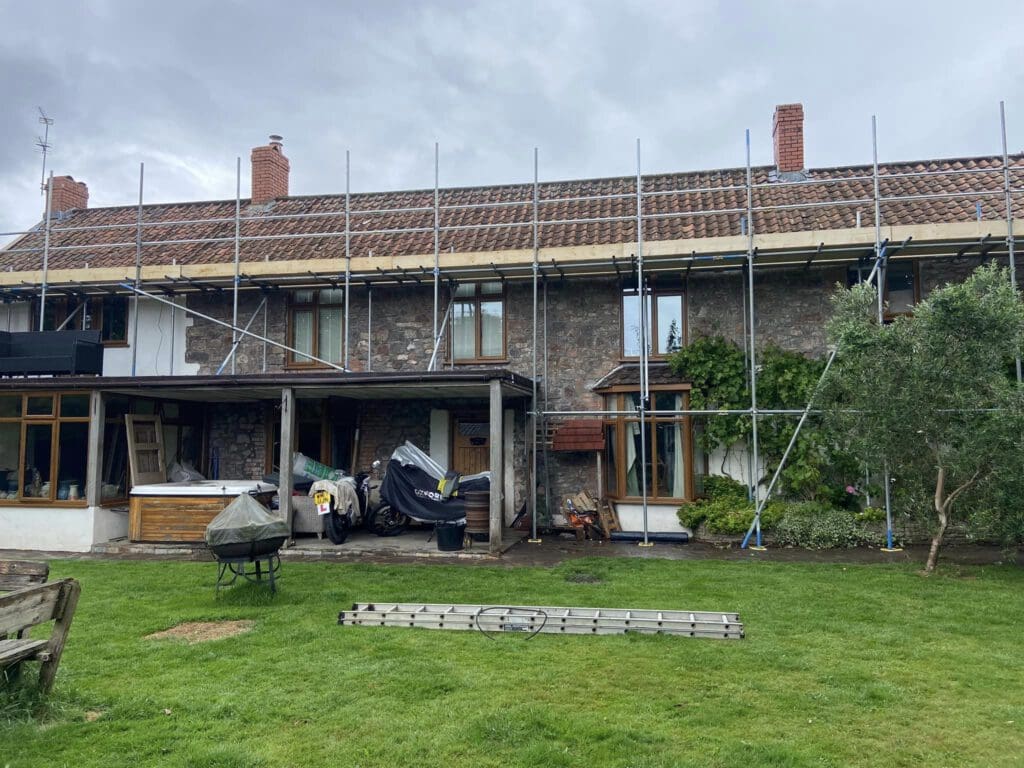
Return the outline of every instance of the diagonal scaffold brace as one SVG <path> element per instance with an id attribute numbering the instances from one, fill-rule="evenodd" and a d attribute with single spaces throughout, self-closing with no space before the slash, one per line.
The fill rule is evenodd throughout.
<path id="1" fill-rule="evenodd" d="M 813 390 L 768 486 L 762 495 L 757 495 L 754 518 L 741 543 L 741 549 L 747 549 L 752 536 L 755 536 L 755 544 L 752 549 L 763 550 L 761 524 L 761 515 L 786 465 L 786 462 L 811 411 L 815 400 L 839 351 L 838 347 L 832 349 L 823 371 Z M 871 272 L 864 282 L 869 283 L 875 280 L 881 292 L 881 269 L 886 257 L 885 250 L 883 246 L 879 251 Z"/>

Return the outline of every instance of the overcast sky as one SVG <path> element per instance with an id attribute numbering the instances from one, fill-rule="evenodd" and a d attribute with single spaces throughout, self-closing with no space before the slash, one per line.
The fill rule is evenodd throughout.
<path id="1" fill-rule="evenodd" d="M 242 195 L 249 191 L 249 150 L 275 132 L 283 135 L 294 195 L 344 191 L 344 150 L 351 149 L 353 191 L 433 187 L 433 142 L 439 141 L 441 186 L 531 181 L 533 147 L 539 147 L 541 180 L 635 174 L 635 139 L 641 139 L 645 172 L 742 166 L 745 128 L 751 129 L 754 164 L 771 163 L 771 120 L 774 104 L 799 101 L 805 105 L 806 162 L 810 167 L 871 162 L 870 115 L 877 114 L 882 161 L 999 153 L 999 100 L 1006 100 L 1011 153 L 1024 148 L 1024 2 L 723 2 L 429 2 L 283 2 L 0 1 L 0 231 L 27 227 L 41 217 L 38 105 L 52 118 L 50 168 L 89 183 L 92 206 L 133 203 L 137 199 L 139 162 L 146 164 L 146 198 L 149 202 L 234 198 L 236 156 L 243 157 Z"/>

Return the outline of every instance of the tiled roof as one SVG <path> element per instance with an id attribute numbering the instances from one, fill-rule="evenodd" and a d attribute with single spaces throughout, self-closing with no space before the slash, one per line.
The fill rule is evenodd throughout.
<path id="1" fill-rule="evenodd" d="M 640 375 L 640 363 L 625 363 L 618 366 L 606 375 L 593 386 L 594 391 L 622 385 L 639 387 Z M 656 361 L 649 361 L 648 368 L 648 385 L 677 384 L 684 380 L 673 374 L 666 362 Z"/>
<path id="2" fill-rule="evenodd" d="M 979 201 L 983 220 L 1004 220 L 1002 158 L 977 158 L 889 164 L 880 167 L 880 195 L 888 198 L 956 193 L 960 197 L 885 201 L 882 207 L 883 225 L 975 221 Z M 753 168 L 753 189 L 754 229 L 759 234 L 855 227 L 859 210 L 863 227 L 873 227 L 873 189 L 870 166 L 808 170 L 806 181 L 797 184 L 781 183 L 772 167 Z M 745 168 L 644 176 L 643 192 L 664 192 L 644 198 L 646 242 L 742 234 L 740 220 L 746 209 Z M 544 183 L 540 185 L 541 247 L 612 244 L 636 241 L 634 177 Z M 268 238 L 241 242 L 241 262 L 337 258 L 344 255 L 344 235 L 308 236 L 344 231 L 344 195 L 286 197 L 255 208 L 243 200 L 241 235 Z M 444 253 L 532 248 L 532 184 L 446 189 L 440 191 L 440 250 Z M 165 243 L 144 246 L 144 264 L 181 264 L 230 263 L 234 257 L 234 200 L 144 206 L 144 222 L 191 222 L 144 227 L 144 241 Z M 433 190 L 354 194 L 351 198 L 351 256 L 433 254 Z M 134 266 L 136 206 L 75 210 L 51 227 L 50 269 Z M 43 236 L 41 228 L 0 252 L 0 268 L 18 271 L 39 269 Z M 1014 188 L 1024 187 L 1024 156 L 1011 159 Z M 120 224 L 124 228 L 61 232 L 66 227 L 107 227 Z M 458 207 L 484 203 L 504 203 L 500 207 L 477 208 Z M 1015 206 L 1024 211 L 1024 194 L 1015 194 Z M 942 171 L 942 176 L 893 176 Z M 400 207 L 423 209 L 410 212 L 379 211 Z M 678 216 L 714 209 L 723 212 L 706 215 Z M 313 218 L 276 218 L 297 214 L 318 214 Z M 673 190 L 696 188 L 711 190 L 681 193 Z M 410 234 L 381 231 L 415 228 Z M 25 248 L 40 248 L 38 253 L 16 252 Z M 854 205 L 840 205 L 841 201 L 863 201 Z M 218 242 L 171 242 L 208 239 Z M 809 204 L 813 207 L 776 208 Z"/>

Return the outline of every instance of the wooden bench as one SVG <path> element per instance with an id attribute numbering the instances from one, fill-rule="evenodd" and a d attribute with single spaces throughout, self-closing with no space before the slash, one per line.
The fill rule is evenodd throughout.
<path id="1" fill-rule="evenodd" d="M 11 681 L 18 677 L 22 663 L 26 661 L 40 661 L 41 665 L 39 681 L 41 690 L 45 693 L 51 690 L 80 593 L 79 583 L 71 578 L 49 583 L 41 583 L 48 575 L 48 566 L 44 563 L 0 562 L 0 589 L 15 588 L 11 593 L 0 595 L 0 675 Z M 28 637 L 28 629 L 51 622 L 55 622 L 48 638 L 34 639 Z"/>
<path id="2" fill-rule="evenodd" d="M 46 582 L 49 574 L 49 566 L 46 562 L 24 561 L 8 561 L 0 560 L 0 592 L 6 592 Z"/>

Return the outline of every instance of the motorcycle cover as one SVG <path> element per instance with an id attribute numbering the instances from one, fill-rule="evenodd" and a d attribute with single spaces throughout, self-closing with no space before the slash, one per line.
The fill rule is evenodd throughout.
<path id="1" fill-rule="evenodd" d="M 421 522 L 437 522 L 454 523 L 463 522 L 465 518 L 465 504 L 463 494 L 467 491 L 488 491 L 490 487 L 490 472 L 460 477 L 457 491 L 446 499 L 444 489 L 446 471 L 436 462 L 409 441 L 395 450 L 389 462 L 381 489 L 381 497 L 393 507 L 409 517 Z"/>
<path id="2" fill-rule="evenodd" d="M 355 523 L 360 516 L 360 508 L 359 499 L 356 492 L 355 479 L 347 476 L 338 481 L 328 480 L 319 480 L 313 483 L 307 495 L 312 496 L 319 490 L 327 491 L 333 498 L 335 510 L 339 514 L 349 516 L 350 522 Z"/>

